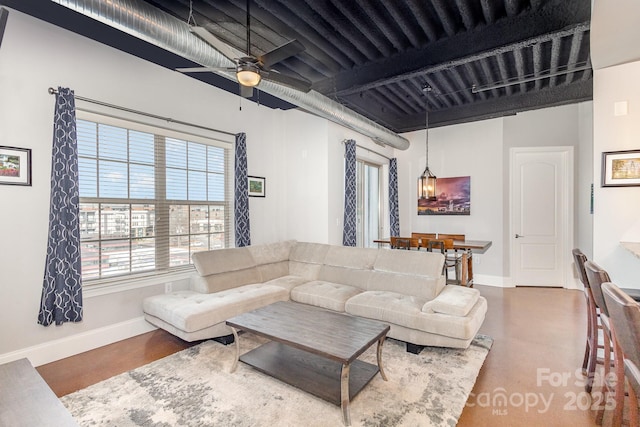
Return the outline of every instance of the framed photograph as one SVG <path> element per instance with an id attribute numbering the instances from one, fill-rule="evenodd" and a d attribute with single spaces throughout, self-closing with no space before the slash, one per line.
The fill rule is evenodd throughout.
<path id="1" fill-rule="evenodd" d="M 627 151 L 602 152 L 602 187 L 636 186 L 640 186 L 640 150 L 631 150 Z"/>
<path id="2" fill-rule="evenodd" d="M 264 177 L 248 176 L 248 195 L 251 197 L 265 197 L 265 189 L 266 181 Z"/>
<path id="3" fill-rule="evenodd" d="M 14 147 L 0 146 L 0 184 L 11 185 L 18 185 L 31 186 L 31 149 L 18 148 Z"/>
<path id="4" fill-rule="evenodd" d="M 470 215 L 470 176 L 463 177 L 437 178 L 436 183 L 436 200 L 418 199 L 418 215 Z"/>

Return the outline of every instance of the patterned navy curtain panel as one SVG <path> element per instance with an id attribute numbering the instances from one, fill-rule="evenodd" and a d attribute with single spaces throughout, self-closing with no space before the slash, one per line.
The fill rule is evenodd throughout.
<path id="1" fill-rule="evenodd" d="M 246 144 L 246 133 L 238 133 L 235 137 L 235 203 L 234 207 L 235 227 L 235 247 L 249 246 L 251 244 L 248 191 L 248 174 Z"/>
<path id="2" fill-rule="evenodd" d="M 78 160 L 76 130 L 75 103 L 73 91 L 67 88 L 58 88 L 55 107 L 51 177 L 51 187 L 48 242 L 41 302 L 37 323 L 47 326 L 53 323 L 59 325 L 65 322 L 78 322 L 82 320 L 83 312 L 81 270 L 79 215 Z"/>
<path id="3" fill-rule="evenodd" d="M 356 142 L 353 140 L 347 140 L 345 143 L 345 171 L 344 216 L 343 241 L 343 246 L 356 246 L 356 165 Z"/>
<path id="4" fill-rule="evenodd" d="M 399 216 L 398 193 L 397 164 L 397 158 L 391 158 L 389 164 L 389 203 L 390 225 L 390 236 L 399 236 Z"/>

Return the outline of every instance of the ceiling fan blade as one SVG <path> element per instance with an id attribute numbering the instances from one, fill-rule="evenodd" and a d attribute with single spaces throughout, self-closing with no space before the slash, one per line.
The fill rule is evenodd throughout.
<path id="1" fill-rule="evenodd" d="M 253 95 L 253 87 L 247 86 L 245 86 L 241 84 L 239 84 L 240 92 L 240 96 L 246 98 L 251 98 Z"/>
<path id="2" fill-rule="evenodd" d="M 184 73 L 204 72 L 225 71 L 235 71 L 235 68 L 231 67 L 194 67 L 190 68 L 176 68 L 176 72 L 177 71 Z"/>
<path id="3" fill-rule="evenodd" d="M 190 32 L 195 34 L 206 42 L 223 55 L 232 61 L 236 58 L 243 55 L 238 55 L 239 52 L 235 49 L 216 37 L 204 27 L 199 27 L 195 26 L 190 28 Z"/>
<path id="4" fill-rule="evenodd" d="M 303 92 L 309 92 L 311 88 L 311 82 L 299 78 L 291 77 L 275 71 L 276 70 L 270 70 L 269 74 L 265 73 L 261 73 L 264 79 L 290 87 Z"/>
<path id="5" fill-rule="evenodd" d="M 300 42 L 296 40 L 292 40 L 258 57 L 258 59 L 264 66 L 268 68 L 277 63 L 281 61 L 297 54 L 304 51 L 305 49 L 304 45 Z"/>

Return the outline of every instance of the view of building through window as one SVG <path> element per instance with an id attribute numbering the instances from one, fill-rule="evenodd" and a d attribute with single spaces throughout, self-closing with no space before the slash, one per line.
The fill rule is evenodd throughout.
<path id="1" fill-rule="evenodd" d="M 194 252 L 227 247 L 230 202 L 227 187 L 228 150 L 217 146 L 183 140 L 78 119 L 77 127 L 79 160 L 81 251 L 83 279 L 88 280 L 152 271 L 166 271 L 188 265 Z"/>

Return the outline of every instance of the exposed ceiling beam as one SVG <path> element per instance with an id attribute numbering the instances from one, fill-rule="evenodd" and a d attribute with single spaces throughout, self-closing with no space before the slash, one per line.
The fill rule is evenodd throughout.
<path id="1" fill-rule="evenodd" d="M 438 64 L 449 63 L 461 57 L 473 57 L 475 52 L 482 51 L 490 52 L 508 46 L 521 44 L 523 39 L 531 41 L 540 38 L 551 32 L 557 32 L 557 28 L 577 28 L 580 24 L 588 28 L 590 17 L 590 3 L 586 1 L 580 3 L 580 7 L 576 10 L 575 4 L 561 0 L 552 0 L 543 7 L 530 13 L 499 20 L 491 25 L 478 27 L 474 30 L 464 32 L 428 45 L 423 49 L 412 49 L 398 55 L 339 73 L 334 77 L 315 83 L 313 89 L 326 94 L 337 92 L 343 95 L 348 91 L 361 90 L 370 85 L 380 85 L 395 78 L 422 72 Z"/>
<path id="2" fill-rule="evenodd" d="M 458 57 L 444 63 L 439 63 L 419 69 L 415 69 L 399 75 L 392 75 L 385 78 L 370 81 L 358 86 L 354 86 L 338 91 L 337 95 L 342 97 L 388 84 L 394 82 L 407 79 L 421 75 L 427 75 L 485 59 L 494 57 L 521 49 L 528 46 L 534 46 L 545 42 L 552 41 L 556 45 L 559 39 L 576 34 L 581 34 L 589 31 L 590 26 L 587 22 L 574 25 L 559 31 L 544 34 L 534 37 L 498 47 L 478 53 L 471 54 L 464 57 Z"/>
<path id="3" fill-rule="evenodd" d="M 429 117 L 429 127 L 432 128 L 513 115 L 517 113 L 538 108 L 545 108 L 582 102 L 591 100 L 593 91 L 592 81 L 579 81 L 569 85 L 557 86 L 532 93 L 524 93 L 482 102 L 478 102 L 430 112 Z M 399 117 L 397 121 L 388 120 L 379 124 L 397 130 L 401 128 L 403 133 L 425 128 L 424 113 L 416 113 L 416 114 Z M 350 103 L 351 108 L 358 111 L 358 106 L 354 103 Z M 540 106 L 542 97 L 545 105 Z"/>

